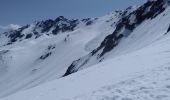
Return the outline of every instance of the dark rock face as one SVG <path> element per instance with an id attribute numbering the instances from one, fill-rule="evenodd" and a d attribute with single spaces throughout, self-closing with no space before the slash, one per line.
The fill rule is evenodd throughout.
<path id="1" fill-rule="evenodd" d="M 127 16 L 123 16 L 122 18 L 117 25 L 116 29 L 115 30 L 112 34 L 107 36 L 101 44 L 96 50 L 95 52 L 99 51 L 102 47 L 103 48 L 103 52 L 99 55 L 102 56 L 106 53 L 112 50 L 118 43 L 121 38 L 124 37 L 125 34 L 128 34 L 125 32 L 120 33 L 120 32 L 124 27 L 124 31 L 127 30 L 130 32 L 134 30 L 134 28 L 140 24 L 145 20 L 148 19 L 152 19 L 154 18 L 165 10 L 164 5 L 164 4 L 163 0 L 158 0 L 156 1 L 150 1 L 146 2 L 143 6 L 139 7 L 139 8 L 128 15 Z M 130 19 L 131 17 L 135 17 L 135 20 Z M 125 12 L 126 14 L 126 11 Z"/>
<path id="2" fill-rule="evenodd" d="M 92 25 L 94 20 L 91 19 L 91 18 L 88 18 L 80 20 L 86 24 L 84 25 L 90 26 L 88 25 Z"/>
<path id="3" fill-rule="evenodd" d="M 52 53 L 50 52 L 48 53 L 47 53 L 41 56 L 40 59 L 43 60 L 50 56 Z"/>
<path id="4" fill-rule="evenodd" d="M 74 67 L 76 66 L 76 62 L 77 63 L 81 60 L 79 59 L 75 61 L 68 67 L 68 68 L 66 72 L 63 76 L 64 77 L 76 72 L 78 71 L 73 69 L 76 69 Z"/>
<path id="5" fill-rule="evenodd" d="M 50 19 L 48 20 L 47 20 L 40 24 L 39 27 L 42 27 L 41 33 L 42 31 L 42 33 L 47 32 L 52 28 L 52 25 L 53 27 L 55 23 L 56 22 Z"/>
<path id="6" fill-rule="evenodd" d="M 10 43 L 11 43 L 15 42 L 19 39 L 25 36 L 25 35 L 21 33 L 23 30 L 29 27 L 27 24 L 26 26 L 22 27 L 17 30 L 11 31 L 9 33 L 7 32 L 3 33 L 6 34 L 7 37 L 10 38 L 9 44 Z"/>
<path id="7" fill-rule="evenodd" d="M 27 34 L 25 38 L 26 39 L 28 39 L 32 37 L 32 36 L 31 32 L 30 34 Z"/>
<path id="8" fill-rule="evenodd" d="M 47 47 L 49 48 L 46 49 L 45 55 L 44 53 L 43 55 L 39 57 L 39 59 L 44 60 L 50 56 L 51 55 L 52 55 L 53 50 L 56 48 L 55 45 L 51 45 Z"/>
<path id="9" fill-rule="evenodd" d="M 76 19 L 67 19 L 62 16 L 60 16 L 58 17 L 54 20 L 51 19 L 44 21 L 35 22 L 33 25 L 34 26 L 28 25 L 24 26 L 16 30 L 11 31 L 3 33 L 4 35 L 10 39 L 8 44 L 8 45 L 12 44 L 17 41 L 21 41 L 25 39 L 36 38 L 34 39 L 38 38 L 44 34 L 50 35 L 49 34 L 53 35 L 57 35 L 60 31 L 61 32 L 73 31 L 77 25 L 78 25 L 80 21 Z M 31 28 L 29 33 L 24 34 L 23 31 L 29 28 L 30 28 Z M 49 32 L 51 33 L 48 33 Z"/>
<path id="10" fill-rule="evenodd" d="M 89 55 L 85 56 L 85 58 L 83 57 L 77 60 L 73 61 L 73 62 L 68 68 L 66 72 L 63 76 L 64 77 L 69 75 L 78 71 L 79 68 L 82 68 L 77 66 L 83 66 L 88 63 L 88 62 L 92 56 L 91 54 L 87 54 Z M 81 62 L 83 63 L 80 63 Z"/>
<path id="11" fill-rule="evenodd" d="M 170 30 L 170 25 L 167 31 L 167 34 Z"/>
<path id="12" fill-rule="evenodd" d="M 38 24 L 38 27 L 42 27 L 42 33 L 50 31 L 51 28 L 55 28 L 52 30 L 52 34 L 55 35 L 59 33 L 60 32 L 73 31 L 75 27 L 76 27 L 79 22 L 76 18 L 76 20 L 72 19 L 72 20 L 67 19 L 62 16 L 60 16 L 54 20 L 47 20 Z"/>
<path id="13" fill-rule="evenodd" d="M 114 47 L 118 45 L 120 40 L 124 37 L 129 35 L 137 26 L 141 24 L 144 20 L 151 19 L 155 18 L 157 16 L 165 10 L 164 4 L 165 4 L 164 0 L 155 0 L 157 1 L 152 0 L 154 1 L 149 1 L 145 3 L 145 4 L 128 14 L 127 15 L 129 8 L 125 11 L 122 13 L 122 17 L 121 19 L 116 26 L 116 27 L 115 31 L 111 34 L 107 36 L 106 37 L 100 45 L 99 47 L 94 50 L 89 54 L 91 56 L 87 58 L 84 59 L 87 59 L 82 61 L 83 57 L 80 59 L 73 62 L 68 68 L 64 76 L 66 76 L 72 73 L 77 72 L 80 68 L 84 66 L 85 65 L 81 63 L 87 63 L 87 61 L 96 55 L 100 58 L 104 56 L 107 52 L 109 52 L 114 49 Z M 101 53 L 98 51 L 102 51 Z M 168 30 L 170 30 L 169 28 Z M 99 61 L 101 61 L 100 59 Z"/>

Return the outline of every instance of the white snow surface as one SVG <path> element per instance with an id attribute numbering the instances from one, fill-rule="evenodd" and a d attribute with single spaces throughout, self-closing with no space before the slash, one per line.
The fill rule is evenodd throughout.
<path id="1" fill-rule="evenodd" d="M 169 62 L 170 49 L 169 45 L 170 41 L 170 36 L 152 45 L 140 50 L 108 60 L 85 70 L 80 71 L 67 77 L 58 79 L 30 89 L 23 91 L 17 93 L 12 95 L 5 98 L 0 99 L 1 100 L 57 100 L 63 100 L 74 97 L 75 100 L 111 100 L 116 97 L 119 98 L 125 98 L 117 100 L 136 100 L 137 97 L 140 100 L 169 100 L 164 98 L 170 97 L 170 91 L 168 87 L 169 85 L 169 77 L 170 79 L 169 72 L 170 72 L 169 68 L 170 60 Z M 119 89 L 121 92 L 123 93 L 119 93 Z M 89 92 L 93 90 L 95 92 Z M 155 93 L 152 98 L 152 94 Z M 131 97 L 133 99 L 127 99 Z"/>
<path id="2" fill-rule="evenodd" d="M 0 58 L 0 62 L 2 65 L 0 68 L 0 72 L 6 72 L 0 74 L 0 92 L 1 100 L 170 100 L 170 45 L 170 32 L 166 33 L 169 26 L 170 13 L 170 8 L 167 8 L 164 12 L 155 18 L 146 20 L 135 29 L 127 38 L 123 38 L 119 45 L 113 50 L 105 55 L 105 59 L 103 62 L 95 64 L 88 68 L 77 72 L 66 77 L 61 78 L 72 61 L 87 54 L 99 45 L 105 36 L 112 33 L 116 25 L 109 26 L 115 22 L 117 22 L 119 18 L 115 14 L 107 15 L 98 19 L 92 26 L 81 26 L 72 32 L 68 32 L 64 34 L 60 34 L 54 37 L 49 36 L 45 36 L 35 40 L 23 41 L 10 46 L 1 47 Z M 49 52 L 52 54 L 47 58 L 43 60 L 38 58 Z M 49 46 L 56 47 L 53 49 L 48 50 Z M 106 19 L 111 21 L 106 23 Z M 2 54 L 1 52 L 7 52 Z"/>
<path id="3" fill-rule="evenodd" d="M 89 53 L 94 47 L 95 46 L 97 47 L 99 43 L 103 40 L 106 35 L 111 34 L 111 33 L 114 29 L 114 27 L 118 20 L 120 15 L 117 13 L 113 13 L 102 17 L 99 17 L 92 25 L 88 26 L 83 25 L 80 23 L 76 29 L 74 31 L 70 32 L 61 33 L 55 36 L 53 35 L 46 35 L 39 37 L 41 38 L 18 41 L 11 45 L 2 46 L 0 49 L 0 65 L 1 63 L 0 70 L 0 97 L 6 96 L 10 94 L 20 90 L 24 90 L 38 85 L 51 80 L 60 78 L 66 71 L 69 65 L 75 60 Z M 35 24 L 31 24 L 28 28 L 23 31 L 24 34 L 28 34 L 28 33 L 32 32 L 34 25 Z M 6 38 L 1 37 L 4 44 Z M 42 58 L 45 57 L 44 59 L 39 59 Z M 48 57 L 44 56 L 48 55 Z"/>

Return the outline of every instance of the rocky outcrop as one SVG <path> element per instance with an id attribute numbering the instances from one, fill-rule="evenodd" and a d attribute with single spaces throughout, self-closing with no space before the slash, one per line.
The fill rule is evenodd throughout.
<path id="1" fill-rule="evenodd" d="M 164 0 L 150 0 L 135 10 L 129 13 L 128 13 L 129 11 L 127 10 L 131 10 L 130 8 L 126 9 L 122 14 L 122 17 L 116 26 L 116 27 L 115 31 L 111 34 L 105 37 L 105 38 L 101 44 L 100 45 L 100 46 L 95 49 L 90 53 L 88 57 L 86 56 L 79 59 L 73 62 L 68 68 L 66 72 L 63 76 L 66 76 L 70 74 L 78 71 L 78 70 L 83 68 L 86 63 L 88 63 L 89 60 L 96 57 L 99 61 L 99 62 L 102 61 L 104 55 L 114 49 L 119 43 L 123 37 L 127 37 L 134 29 L 144 21 L 149 19 L 153 19 L 156 17 L 165 10 L 167 1 L 166 3 Z"/>

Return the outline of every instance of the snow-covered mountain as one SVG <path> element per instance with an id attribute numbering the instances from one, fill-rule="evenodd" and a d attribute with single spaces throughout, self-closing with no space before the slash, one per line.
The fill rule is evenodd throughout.
<path id="1" fill-rule="evenodd" d="M 62 16 L 60 16 L 54 20 L 37 21 L 29 25 L 24 26 L 16 30 L 14 30 L 0 34 L 0 94 L 1 100 L 71 100 L 148 100 L 170 100 L 170 85 L 169 66 L 170 62 L 169 57 L 170 53 L 170 49 L 169 45 L 170 41 L 170 11 L 169 0 L 149 0 L 140 6 L 132 6 L 122 11 L 115 11 L 101 17 L 96 18 L 76 19 L 68 19 Z"/>
<path id="2" fill-rule="evenodd" d="M 0 51 L 1 51 L 0 55 L 1 59 L 0 58 L 1 65 L 0 72 L 2 72 L 0 76 L 0 96 L 5 96 L 14 92 L 18 90 L 25 89 L 36 86 L 42 83 L 46 82 L 50 80 L 57 79 L 63 76 L 67 69 L 75 59 L 76 60 L 82 56 L 86 55 L 93 49 L 96 44 L 96 47 L 98 43 L 103 40 L 105 36 L 111 33 L 114 29 L 115 25 L 121 16 L 121 11 L 117 11 L 108 14 L 104 16 L 97 18 L 75 19 L 67 19 L 61 16 L 55 19 L 56 20 L 37 21 L 29 25 L 24 26 L 16 30 L 11 31 L 2 33 L 0 37 L 1 43 Z M 94 40 L 93 44 L 89 43 Z"/>
<path id="3" fill-rule="evenodd" d="M 119 45 L 119 42 L 124 41 L 126 41 L 123 39 L 125 39 L 131 34 L 133 34 L 136 28 L 140 26 L 139 25 L 144 23 L 144 21 L 148 21 L 152 20 L 160 14 L 165 10 L 166 6 L 162 0 L 159 0 L 155 1 L 149 1 L 145 3 L 145 4 L 126 15 L 127 11 L 124 11 L 124 13 L 121 18 L 116 25 L 116 28 L 113 33 L 106 36 L 105 38 L 97 48 L 92 51 L 89 55 L 77 60 L 71 64 L 65 75 L 72 73 L 84 68 L 85 66 L 85 68 L 90 65 L 96 64 L 96 62 L 90 60 L 94 60 L 98 62 L 102 61 L 102 60 L 107 58 L 107 56 L 106 54 L 112 52 L 114 48 L 118 45 Z M 121 48 L 121 50 L 125 49 L 127 48 Z M 127 44 L 130 45 L 132 45 L 132 43 Z M 142 46 L 139 46 L 139 48 L 142 48 Z M 140 33 L 136 34 L 134 35 L 140 35 L 138 34 Z M 138 37 L 141 38 L 142 38 L 142 36 Z M 113 54 L 109 55 L 108 56 L 113 56 L 111 55 Z M 133 42 L 137 42 L 135 41 L 133 40 Z M 156 39 L 156 38 L 157 37 L 153 38 Z M 152 41 L 152 39 L 149 40 Z M 137 39 L 136 37 L 135 39 Z M 115 50 L 114 52 L 116 52 Z M 148 27 L 149 29 L 149 26 Z M 119 50 L 120 52 L 120 49 Z"/>

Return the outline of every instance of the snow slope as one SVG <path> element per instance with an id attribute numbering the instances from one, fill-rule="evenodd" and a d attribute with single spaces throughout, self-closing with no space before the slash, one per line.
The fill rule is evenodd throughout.
<path id="1" fill-rule="evenodd" d="M 170 60 L 169 62 L 170 46 L 169 48 L 170 40 L 170 25 L 169 21 L 170 17 L 170 8 L 168 5 L 169 0 L 150 0 L 140 7 L 130 7 L 126 10 L 113 12 L 102 17 L 92 19 L 70 20 L 64 18 L 60 16 L 55 20 L 49 20 L 40 22 L 36 22 L 30 25 L 25 26 L 17 30 L 5 33 L 0 35 L 1 40 L 0 55 L 0 94 L 1 100 L 61 100 L 65 99 L 88 100 L 111 100 L 153 100 L 168 100 L 170 95 L 169 88 L 169 68 Z M 162 84 L 161 81 L 165 81 Z"/>
<path id="2" fill-rule="evenodd" d="M 116 57 L 118 55 L 126 54 L 126 53 L 135 51 L 136 50 L 143 48 L 148 45 L 155 41 L 164 35 L 167 31 L 169 26 L 169 22 L 167 21 L 169 18 L 169 9 L 167 5 L 167 3 L 162 0 L 156 0 L 154 1 L 148 1 L 141 6 L 139 7 L 131 7 L 127 9 L 123 12 L 122 17 L 118 22 L 115 29 L 112 33 L 112 34 L 107 35 L 97 48 L 96 48 L 87 55 L 76 60 L 71 64 L 64 75 L 65 76 L 66 76 L 72 73 L 79 71 L 88 67 L 94 65 L 110 58 Z"/>
<path id="3" fill-rule="evenodd" d="M 53 21 L 49 20 L 40 22 L 36 22 L 30 25 L 25 26 L 15 31 L 12 31 L 1 34 L 0 40 L 9 40 L 2 42 L 0 49 L 1 53 L 0 54 L 0 72 L 2 72 L 0 78 L 0 97 L 6 96 L 19 90 L 24 90 L 38 85 L 48 81 L 62 77 L 69 65 L 76 59 L 89 53 L 93 46 L 98 44 L 98 42 L 102 41 L 105 36 L 114 30 L 114 27 L 120 16 L 119 12 L 114 12 L 107 15 L 97 18 L 99 19 L 92 20 L 91 24 L 86 25 L 90 19 L 84 19 L 78 23 L 74 30 L 61 32 L 56 35 L 50 32 L 55 28 L 52 25 L 49 30 L 46 25 L 44 29 L 44 24 L 50 26 Z M 59 24 L 57 20 L 57 22 L 61 28 L 61 29 L 65 28 L 66 19 L 58 17 L 61 21 Z M 50 31 L 42 33 L 40 31 L 45 29 Z M 35 34 L 33 34 L 39 31 L 41 33 Z M 11 38 L 9 38 L 10 35 L 14 36 Z M 28 39 L 23 39 L 27 37 L 30 36 Z M 15 40 L 15 42 L 10 42 Z"/>
<path id="4" fill-rule="evenodd" d="M 169 77 L 170 79 L 169 72 L 169 68 L 170 60 L 169 62 L 170 49 L 169 45 L 170 41 L 170 36 L 168 33 L 168 36 L 158 41 L 147 47 L 134 52 L 111 59 L 96 65 L 92 67 L 85 70 L 80 71 L 67 77 L 52 81 L 47 83 L 28 90 L 19 92 L 8 97 L 0 99 L 1 100 L 56 100 L 61 100 L 76 97 L 72 100 L 104 100 L 111 100 L 115 98 L 118 100 L 137 100 L 135 99 L 142 100 L 168 100 L 170 91 L 169 88 Z M 93 90 L 97 91 L 91 92 Z"/>

